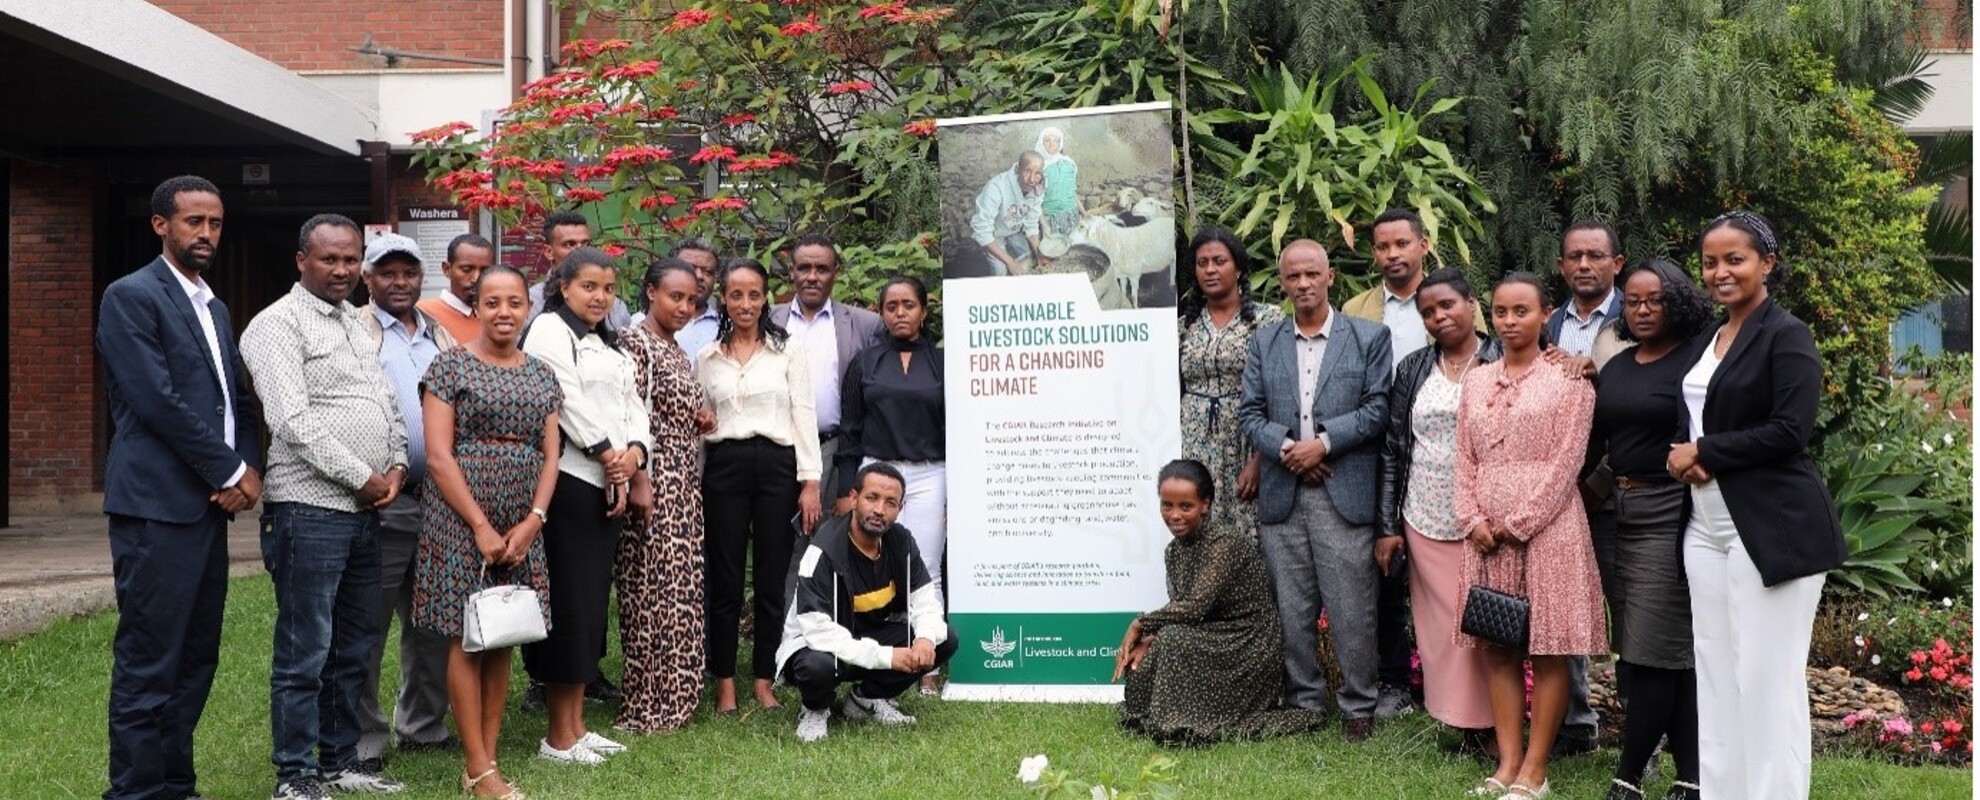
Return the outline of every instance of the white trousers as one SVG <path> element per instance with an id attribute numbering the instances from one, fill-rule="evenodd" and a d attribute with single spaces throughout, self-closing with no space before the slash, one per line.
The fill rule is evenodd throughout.
<path id="1" fill-rule="evenodd" d="M 897 522 L 912 534 L 939 598 L 945 597 L 942 587 L 943 568 L 946 540 L 946 519 L 947 503 L 945 462 L 938 461 L 924 462 L 891 461 L 886 463 L 900 471 L 906 480 L 906 490 Z M 862 467 L 877 461 L 869 457 L 862 459 Z"/>
<path id="2" fill-rule="evenodd" d="M 1683 549 L 1691 600 L 1698 695 L 1700 780 L 1704 800 L 1806 800 L 1810 791 L 1811 731 L 1806 669 L 1813 623 L 1826 575 L 1818 574 L 1767 587 L 1737 533 L 1715 481 L 1692 490 L 1693 508 Z"/>

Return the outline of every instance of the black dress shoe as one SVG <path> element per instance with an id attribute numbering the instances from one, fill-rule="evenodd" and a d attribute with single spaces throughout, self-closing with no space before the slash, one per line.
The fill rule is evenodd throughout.
<path id="1" fill-rule="evenodd" d="M 1359 743 L 1364 742 L 1371 738 L 1374 726 L 1374 718 L 1370 717 L 1347 719 L 1343 724 L 1343 738 L 1350 743 Z"/>
<path id="2" fill-rule="evenodd" d="M 543 684 L 532 679 L 529 683 L 519 704 L 519 710 L 528 713 L 544 713 L 547 707 L 545 700 Z"/>
<path id="3" fill-rule="evenodd" d="M 1596 748 L 1595 730 L 1584 726 L 1561 727 L 1550 752 L 1550 757 L 1555 759 L 1569 757 L 1593 752 Z"/>
<path id="4" fill-rule="evenodd" d="M 400 739 L 396 748 L 401 752 L 429 752 L 458 750 L 461 746 L 460 740 L 451 734 L 440 740 L 425 742 L 407 739 Z"/>
<path id="5" fill-rule="evenodd" d="M 586 685 L 585 690 L 585 698 L 590 701 L 606 704 L 618 704 L 623 702 L 623 692 L 602 675 Z"/>

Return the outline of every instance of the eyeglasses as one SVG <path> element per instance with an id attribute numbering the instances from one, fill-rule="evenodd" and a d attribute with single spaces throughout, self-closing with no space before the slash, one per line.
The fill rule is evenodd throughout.
<path id="1" fill-rule="evenodd" d="M 1596 262 L 1605 261 L 1613 257 L 1613 255 L 1602 251 L 1577 251 L 1563 254 L 1562 261 L 1566 263 L 1577 263 L 1585 261 L 1591 261 Z"/>
<path id="2" fill-rule="evenodd" d="M 1635 311 L 1641 308 L 1647 308 L 1651 310 L 1663 310 L 1665 303 L 1665 298 L 1661 294 L 1639 298 L 1627 297 L 1622 300 L 1622 305 L 1626 311 Z"/>

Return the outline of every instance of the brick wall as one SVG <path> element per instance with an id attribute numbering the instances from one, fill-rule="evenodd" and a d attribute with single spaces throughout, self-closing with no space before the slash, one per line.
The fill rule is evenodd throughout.
<path id="1" fill-rule="evenodd" d="M 158 7 L 260 56 L 292 70 L 378 69 L 384 66 L 383 58 L 355 53 L 345 48 L 359 46 L 369 34 L 380 48 L 471 58 L 502 59 L 506 0 L 276 0 L 152 0 Z M 440 61 L 413 60 L 400 63 L 411 68 L 443 68 L 464 66 Z"/>
<path id="2" fill-rule="evenodd" d="M 1916 19 L 1916 29 L 1919 43 L 1927 49 L 1937 50 L 1972 51 L 1972 37 L 1971 0 L 1920 0 Z"/>
<path id="3" fill-rule="evenodd" d="M 92 339 L 96 313 L 92 272 L 98 182 L 87 168 L 51 166 L 16 160 L 11 163 L 9 260 L 10 372 L 9 490 L 14 497 L 62 502 L 85 497 L 99 481 L 95 449 L 98 399 Z M 17 513 L 34 513 L 38 503 L 16 503 Z"/>

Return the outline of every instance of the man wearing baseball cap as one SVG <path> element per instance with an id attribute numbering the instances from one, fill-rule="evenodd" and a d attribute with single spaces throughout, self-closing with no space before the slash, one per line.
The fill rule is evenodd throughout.
<path id="1" fill-rule="evenodd" d="M 448 654 L 448 638 L 410 625 L 415 555 L 418 550 L 424 469 L 424 435 L 419 384 L 433 358 L 457 343 L 445 328 L 417 306 L 424 277 L 423 257 L 415 240 L 397 233 L 385 233 L 367 245 L 361 270 L 372 301 L 358 311 L 406 426 L 408 470 L 396 501 L 380 511 L 381 600 L 377 627 L 381 633 L 367 657 L 365 686 L 359 696 L 361 731 L 357 753 L 360 771 L 381 774 L 385 749 L 394 730 L 401 751 L 454 747 L 459 743 L 448 734 L 445 676 Z M 389 725 L 378 696 L 385 635 L 395 614 L 400 622 L 400 684 Z"/>

